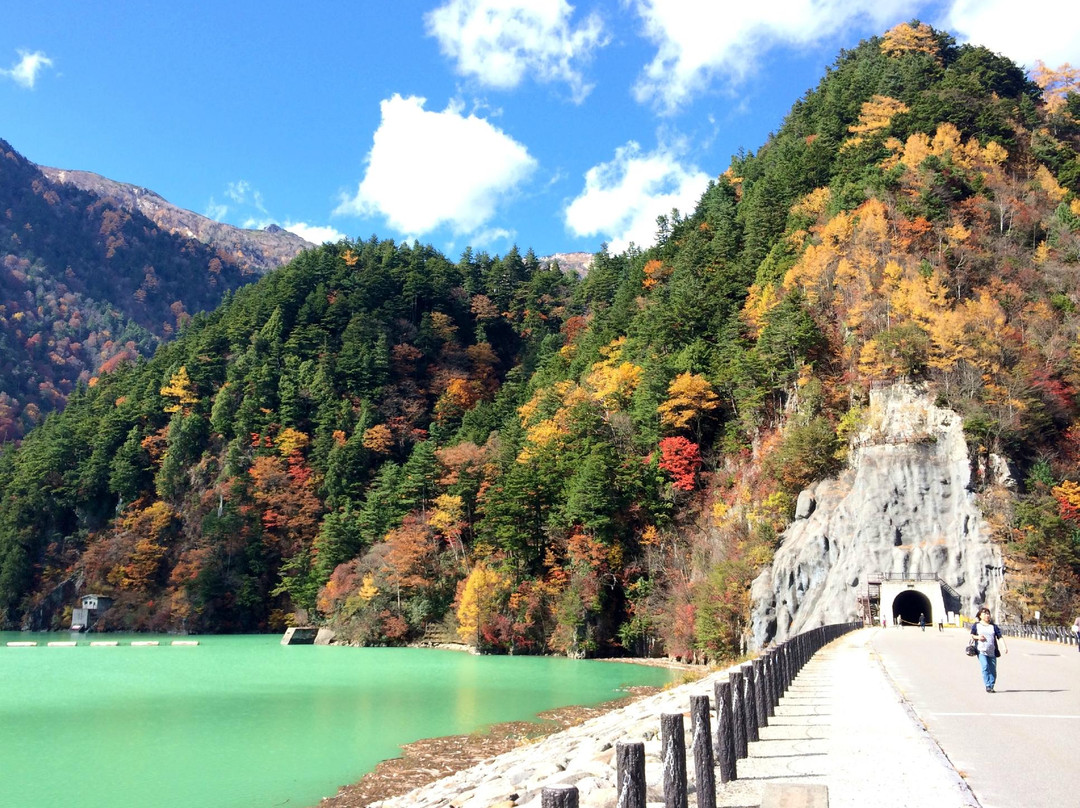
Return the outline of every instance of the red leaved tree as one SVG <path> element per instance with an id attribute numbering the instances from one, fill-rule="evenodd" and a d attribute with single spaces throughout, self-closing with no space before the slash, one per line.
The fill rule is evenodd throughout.
<path id="1" fill-rule="evenodd" d="M 695 486 L 697 473 L 702 463 L 698 444 L 693 442 L 682 436 L 667 437 L 660 441 L 661 459 L 658 467 L 672 475 L 672 486 L 683 491 L 691 491 Z"/>

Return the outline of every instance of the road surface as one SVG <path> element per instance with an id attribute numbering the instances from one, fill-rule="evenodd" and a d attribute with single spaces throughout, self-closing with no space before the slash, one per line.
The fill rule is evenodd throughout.
<path id="1" fill-rule="evenodd" d="M 1076 776 L 1080 746 L 1080 654 L 1074 646 L 1005 637 L 1009 652 L 999 659 L 996 693 L 985 693 L 977 658 L 964 655 L 968 632 L 958 629 L 937 630 L 929 625 L 924 632 L 916 627 L 877 629 L 871 645 L 911 708 L 967 782 L 983 808 L 1061 808 L 1080 805 L 1080 781 Z"/>

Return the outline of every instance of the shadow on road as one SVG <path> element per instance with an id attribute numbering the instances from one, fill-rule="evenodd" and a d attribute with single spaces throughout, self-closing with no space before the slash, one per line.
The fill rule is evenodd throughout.
<path id="1" fill-rule="evenodd" d="M 1064 689 L 996 689 L 996 693 L 1054 693 L 1069 692 Z"/>

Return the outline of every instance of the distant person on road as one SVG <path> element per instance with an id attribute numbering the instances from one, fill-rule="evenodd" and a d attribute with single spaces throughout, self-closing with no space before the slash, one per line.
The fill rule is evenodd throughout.
<path id="1" fill-rule="evenodd" d="M 920 613 L 919 618 L 919 626 L 921 631 L 925 632 L 926 621 L 924 613 Z"/>
<path id="2" fill-rule="evenodd" d="M 1080 651 L 1080 615 L 1074 621 L 1072 628 L 1073 633 L 1076 634 L 1078 651 Z"/>
<path id="3" fill-rule="evenodd" d="M 977 622 L 973 623 L 970 632 L 976 639 L 976 644 L 980 666 L 986 692 L 991 693 L 995 692 L 997 668 L 997 658 L 1003 653 L 1008 653 L 1007 645 L 1004 641 L 1000 627 L 994 623 L 991 612 L 988 608 L 984 607 L 979 610 Z"/>

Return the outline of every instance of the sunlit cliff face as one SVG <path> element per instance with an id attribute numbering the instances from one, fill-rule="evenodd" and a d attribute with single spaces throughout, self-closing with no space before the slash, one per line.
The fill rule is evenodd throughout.
<path id="1" fill-rule="evenodd" d="M 924 393 L 906 384 L 873 391 L 864 429 L 856 440 L 849 468 L 838 478 L 820 482 L 800 496 L 796 519 L 783 534 L 772 564 L 753 582 L 752 645 L 757 647 L 817 625 L 859 619 L 858 595 L 866 592 L 867 579 L 880 573 L 897 576 L 936 575 L 957 593 L 959 612 L 972 615 L 982 604 L 998 611 L 1001 595 L 1001 553 L 990 540 L 988 528 L 974 498 L 970 461 L 959 415 L 936 407 Z M 892 615 L 891 603 L 882 605 L 886 615 Z"/>

